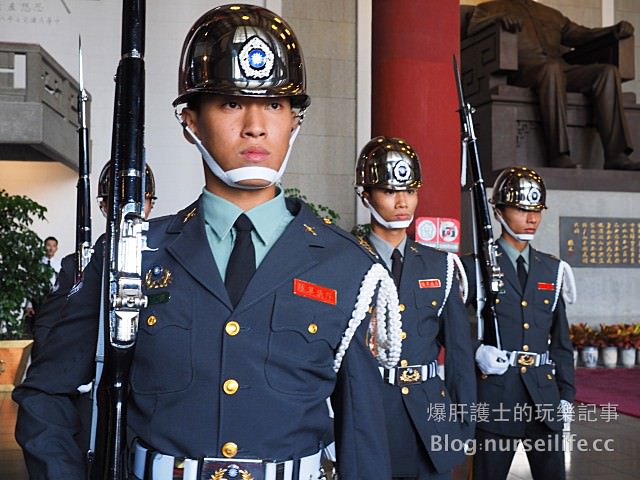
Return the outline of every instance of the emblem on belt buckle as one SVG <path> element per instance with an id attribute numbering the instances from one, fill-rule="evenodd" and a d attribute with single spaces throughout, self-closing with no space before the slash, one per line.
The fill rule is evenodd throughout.
<path id="1" fill-rule="evenodd" d="M 216 459 L 205 459 L 203 463 L 200 480 L 264 480 L 263 467 L 261 461 L 228 461 Z"/>
<path id="2" fill-rule="evenodd" d="M 535 359 L 533 355 L 527 354 L 519 354 L 518 357 L 517 363 L 520 365 L 526 366 L 530 366 L 534 365 Z"/>
<path id="3" fill-rule="evenodd" d="M 412 367 L 405 367 L 405 368 L 398 369 L 402 371 L 398 377 L 399 383 L 400 385 L 411 384 L 417 383 L 421 381 L 421 371 Z"/>

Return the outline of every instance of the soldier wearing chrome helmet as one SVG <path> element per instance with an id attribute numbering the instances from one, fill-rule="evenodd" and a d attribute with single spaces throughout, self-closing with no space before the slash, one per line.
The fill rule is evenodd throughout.
<path id="1" fill-rule="evenodd" d="M 542 211 L 547 208 L 545 185 L 540 175 L 525 166 L 513 166 L 502 171 L 496 179 L 490 201 L 493 205 L 495 216 L 502 226 L 502 233 L 498 241 L 498 263 L 504 279 L 504 285 L 496 300 L 495 307 L 502 350 L 490 345 L 479 344 L 475 354 L 478 371 L 478 402 L 487 405 L 490 413 L 486 420 L 477 424 L 476 440 L 479 446 L 507 439 L 514 448 L 503 451 L 477 449 L 474 456 L 474 478 L 483 480 L 506 479 L 519 441 L 544 441 L 546 445 L 561 445 L 563 424 L 572 420 L 572 405 L 575 395 L 572 344 L 569 339 L 565 302 L 573 303 L 575 299 L 575 284 L 569 264 L 555 257 L 534 249 L 530 244 L 541 223 Z M 528 454 L 533 478 L 565 478 L 563 449 L 550 448 Z M 476 278 L 472 256 L 465 256 L 463 260 L 470 283 L 469 296 L 475 298 Z M 552 415 L 509 415 L 506 420 L 495 411 L 515 412 L 523 405 L 537 413 L 547 407 Z"/>
<path id="2" fill-rule="evenodd" d="M 149 302 L 141 309 L 129 388 L 127 418 L 131 462 L 129 478 L 158 480 L 220 478 L 308 480 L 325 478 L 323 457 L 334 439 L 340 479 L 390 479 L 390 465 L 385 434 L 378 365 L 364 345 L 368 324 L 368 299 L 359 302 L 362 279 L 381 272 L 373 256 L 359 247 L 354 237 L 319 218 L 300 199 L 285 199 L 279 180 L 309 99 L 306 93 L 303 53 L 292 27 L 281 17 L 259 6 L 235 4 L 216 7 L 197 20 L 187 35 L 180 63 L 178 95 L 174 102 L 187 139 L 198 146 L 204 159 L 205 185 L 199 197 L 177 214 L 149 220 L 141 268 L 142 290 Z M 79 386 L 91 380 L 102 277 L 101 256 L 97 249 L 80 288 L 70 294 L 63 315 L 64 335 L 56 336 L 56 347 L 41 354 L 47 360 L 33 366 L 25 383 L 15 391 L 20 411 L 16 436 L 25 450 L 32 478 L 86 478 L 85 450 L 73 447 L 78 421 L 73 402 Z M 352 318 L 355 303 L 362 316 Z"/>
<path id="3" fill-rule="evenodd" d="M 371 214 L 371 234 L 359 240 L 365 248 L 375 252 L 392 273 L 397 286 L 401 304 L 403 329 L 402 354 L 403 364 L 382 371 L 386 426 L 392 463 L 392 479 L 449 478 L 453 467 L 465 459 L 464 452 L 444 448 L 437 451 L 424 439 L 443 438 L 462 444 L 473 437 L 473 425 L 467 412 L 457 419 L 437 421 L 425 411 L 424 398 L 448 398 L 454 404 L 474 405 L 476 391 L 472 348 L 466 310 L 459 291 L 466 289 L 466 282 L 457 278 L 463 270 L 457 256 L 418 243 L 409 238 L 406 232 L 413 219 L 418 202 L 418 192 L 423 183 L 419 155 L 405 139 L 379 136 L 370 140 L 363 148 L 357 160 L 355 175 L 356 191 Z M 445 350 L 446 381 L 444 385 L 437 375 L 438 367 L 437 357 L 442 346 Z"/>
<path id="4" fill-rule="evenodd" d="M 111 191 L 110 188 L 110 182 L 111 162 L 107 162 L 103 167 L 100 173 L 98 181 L 98 190 L 97 199 L 99 207 L 105 218 L 108 216 L 107 210 Z M 144 215 L 146 219 L 155 205 L 155 202 L 157 198 L 155 191 L 155 178 L 152 170 L 148 164 L 145 165 L 145 200 Z"/>

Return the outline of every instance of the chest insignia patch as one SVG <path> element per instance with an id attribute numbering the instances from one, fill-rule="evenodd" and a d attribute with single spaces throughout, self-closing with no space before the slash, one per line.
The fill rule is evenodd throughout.
<path id="1" fill-rule="evenodd" d="M 145 286 L 150 289 L 164 288 L 171 284 L 172 280 L 172 274 L 169 269 L 158 265 L 156 265 L 146 272 L 144 279 Z"/>
<path id="2" fill-rule="evenodd" d="M 316 301 L 332 305 L 336 305 L 337 301 L 337 291 L 329 288 L 299 279 L 295 278 L 293 281 L 293 294 Z"/>
<path id="3" fill-rule="evenodd" d="M 538 282 L 537 287 L 538 291 L 539 290 L 553 291 L 555 288 L 555 284 L 553 283 L 542 282 Z"/>
<path id="4" fill-rule="evenodd" d="M 418 280 L 419 288 L 423 289 L 428 288 L 440 288 L 441 286 L 441 280 L 436 278 L 437 279 L 422 279 Z"/>

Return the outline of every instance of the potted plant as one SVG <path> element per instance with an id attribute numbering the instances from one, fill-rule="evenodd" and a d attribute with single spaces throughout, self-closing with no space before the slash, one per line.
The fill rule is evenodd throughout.
<path id="1" fill-rule="evenodd" d="M 569 325 L 570 338 L 574 346 L 574 348 L 580 351 L 583 364 L 588 368 L 592 368 L 596 367 L 598 359 L 597 337 L 597 333 L 592 326 L 583 322 Z"/>
<path id="2" fill-rule="evenodd" d="M 625 367 L 630 368 L 634 366 L 636 361 L 636 351 L 640 344 L 640 324 L 627 324 L 626 323 L 618 325 L 621 332 L 620 337 L 620 350 L 621 364 Z"/>
<path id="3" fill-rule="evenodd" d="M 622 346 L 622 330 L 620 324 L 612 324 L 608 325 L 600 324 L 600 329 L 598 333 L 598 343 L 602 350 L 602 359 L 604 367 L 613 368 L 617 366 L 618 352 L 618 347 Z"/>
<path id="4" fill-rule="evenodd" d="M 21 377 L 25 367 L 32 341 L 26 323 L 24 308 L 27 301 L 38 301 L 44 299 L 50 289 L 51 267 L 41 262 L 45 252 L 42 239 L 30 228 L 35 218 L 45 220 L 46 208 L 25 196 L 10 195 L 4 190 L 0 190 L 0 374 L 0 385 L 8 385 L 12 388 Z"/>

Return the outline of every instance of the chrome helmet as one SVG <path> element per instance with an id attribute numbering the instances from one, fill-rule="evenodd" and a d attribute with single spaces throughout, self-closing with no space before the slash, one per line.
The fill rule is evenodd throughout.
<path id="1" fill-rule="evenodd" d="M 252 5 L 232 4 L 214 8 L 199 18 L 191 28 L 185 39 L 180 59 L 178 85 L 178 96 L 173 103 L 174 107 L 187 102 L 189 98 L 199 93 L 227 95 L 291 98 L 292 107 L 305 108 L 311 103 L 305 89 L 305 69 L 302 51 L 293 30 L 281 17 L 262 7 Z"/>
<path id="2" fill-rule="evenodd" d="M 422 180 L 420 162 L 417 154 L 410 144 L 400 138 L 381 136 L 373 137 L 364 147 L 357 160 L 355 176 L 355 186 L 365 188 L 373 187 L 394 190 L 418 189 L 422 184 Z"/>
<path id="3" fill-rule="evenodd" d="M 546 188 L 540 175 L 533 170 L 523 166 L 514 166 L 506 169 L 501 172 L 496 179 L 494 184 L 490 202 L 496 207 L 506 206 L 518 208 L 523 210 L 539 212 L 546 208 Z"/>
<path id="4" fill-rule="evenodd" d="M 110 181 L 111 161 L 107 161 L 100 174 L 98 182 L 98 190 L 97 201 L 108 201 L 110 194 Z M 146 163 L 145 170 L 145 199 L 156 200 L 155 189 L 155 180 L 154 175 L 149 165 Z"/>

